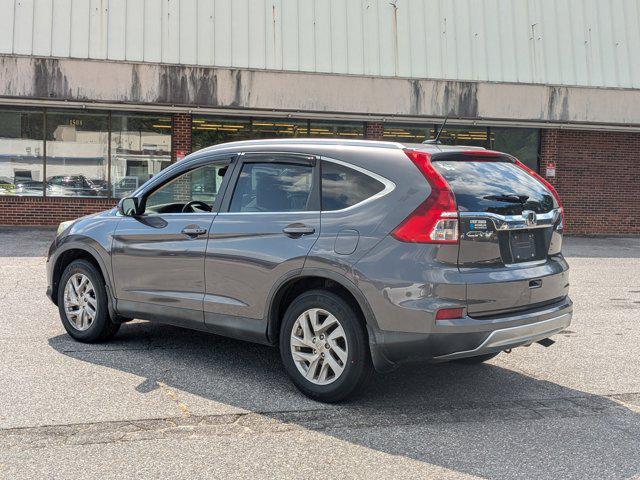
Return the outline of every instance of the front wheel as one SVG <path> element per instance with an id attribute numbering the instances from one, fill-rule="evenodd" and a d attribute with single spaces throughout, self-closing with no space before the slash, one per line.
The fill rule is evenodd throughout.
<path id="1" fill-rule="evenodd" d="M 285 313 L 280 333 L 280 352 L 285 369 L 297 388 L 310 398 L 325 402 L 336 402 L 361 392 L 371 376 L 373 370 L 365 330 L 352 306 L 338 295 L 324 290 L 314 290 L 302 294 L 293 301 Z"/>
<path id="2" fill-rule="evenodd" d="M 107 294 L 101 273 L 89 262 L 85 260 L 76 260 L 69 264 L 61 276 L 58 291 L 58 302 L 59 312 L 63 325 L 70 336 L 79 341 L 89 343 L 99 342 L 112 338 L 119 329 L 120 324 L 112 322 L 108 311 Z"/>

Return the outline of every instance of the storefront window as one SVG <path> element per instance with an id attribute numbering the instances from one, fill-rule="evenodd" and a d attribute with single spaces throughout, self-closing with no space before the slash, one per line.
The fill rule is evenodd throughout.
<path id="1" fill-rule="evenodd" d="M 491 148 L 500 151 L 513 155 L 533 170 L 538 170 L 539 129 L 515 128 L 491 127 Z"/>
<path id="2" fill-rule="evenodd" d="M 348 122 L 336 122 L 310 121 L 309 136 L 311 137 L 332 138 L 361 139 L 364 135 L 364 123 L 360 122 L 346 123 Z"/>
<path id="3" fill-rule="evenodd" d="M 383 137 L 385 141 L 390 141 L 412 143 L 421 143 L 430 138 L 434 138 L 436 130 L 432 124 L 424 125 L 384 124 L 384 130 Z"/>
<path id="4" fill-rule="evenodd" d="M 108 147 L 108 115 L 81 111 L 48 111 L 46 121 L 46 146 L 47 150 L 46 169 L 46 196 L 72 196 L 91 197 L 108 196 L 109 190 L 107 177 Z"/>
<path id="5" fill-rule="evenodd" d="M 44 115 L 42 111 L 32 110 L 0 109 L 0 195 L 24 195 L 39 196 L 43 194 L 43 171 L 44 173 L 43 162 L 44 149 L 43 136 Z"/>
<path id="6" fill-rule="evenodd" d="M 251 120 L 240 118 L 240 119 L 213 117 L 195 117 L 192 121 L 192 150 L 196 151 L 206 147 L 222 143 L 234 141 L 245 140 L 253 138 L 251 132 Z"/>
<path id="7" fill-rule="evenodd" d="M 171 116 L 160 116 L 117 114 L 113 113 L 111 121 L 111 173 L 112 195 L 117 198 L 121 198 L 130 194 L 150 178 L 171 164 Z"/>
<path id="8" fill-rule="evenodd" d="M 440 135 L 439 140 L 442 144 L 487 147 L 489 146 L 488 139 L 487 127 L 458 126 L 446 125 L 443 129 Z M 441 128 L 438 125 L 436 132 Z"/>
<path id="9" fill-rule="evenodd" d="M 308 137 L 308 120 L 274 119 L 253 119 L 251 124 L 252 130 L 252 138 L 267 138 L 290 137 Z"/>

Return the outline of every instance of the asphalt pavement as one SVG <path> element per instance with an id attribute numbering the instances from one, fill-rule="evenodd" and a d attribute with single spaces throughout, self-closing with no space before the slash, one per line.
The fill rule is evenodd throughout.
<path id="1" fill-rule="evenodd" d="M 56 307 L 45 297 L 45 254 L 54 232 L 46 230 L 0 230 L 0 479 L 216 478 L 476 478 L 640 478 L 640 238 L 566 238 L 564 251 L 571 265 L 571 295 L 575 304 L 574 320 L 549 349 L 536 345 L 500 355 L 483 366 L 416 365 L 376 377 L 363 397 L 346 404 L 326 405 L 311 401 L 296 391 L 283 372 L 276 349 L 201 333 L 139 321 L 124 325 L 113 342 L 96 345 L 77 344 L 64 333 Z"/>

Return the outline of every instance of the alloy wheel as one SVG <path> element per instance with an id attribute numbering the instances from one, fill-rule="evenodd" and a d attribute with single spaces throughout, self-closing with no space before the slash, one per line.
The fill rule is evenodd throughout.
<path id="1" fill-rule="evenodd" d="M 305 311 L 297 318 L 293 326 L 290 339 L 291 354 L 298 371 L 310 382 L 317 385 L 327 385 L 338 379 L 345 369 L 348 356 L 348 345 L 345 332 L 339 320 L 331 313 L 323 309 L 313 308 Z"/>
<path id="2" fill-rule="evenodd" d="M 64 292 L 64 308 L 67 318 L 74 328 L 79 331 L 87 330 L 92 324 L 95 319 L 97 311 L 97 304 L 96 293 L 93 284 L 87 276 L 81 273 L 76 273 L 69 278 L 66 284 Z"/>

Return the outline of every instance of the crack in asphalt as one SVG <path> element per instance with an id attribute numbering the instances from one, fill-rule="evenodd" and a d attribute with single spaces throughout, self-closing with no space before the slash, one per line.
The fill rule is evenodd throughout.
<path id="1" fill-rule="evenodd" d="M 535 420 L 559 418 L 573 418 L 627 414 L 635 412 L 640 405 L 640 393 L 625 393 L 603 396 L 595 395 L 532 400 L 514 400 L 502 402 L 482 402 L 453 405 L 399 405 L 391 407 L 369 406 L 327 408 L 271 412 L 252 412 L 228 414 L 194 415 L 187 410 L 182 416 L 141 420 L 130 420 L 0 429 L 0 449 L 17 450 L 29 450 L 54 446 L 104 444 L 182 437 L 246 435 L 287 432 L 294 430 L 333 431 L 344 429 L 356 429 L 444 423 L 466 423 Z M 176 403 L 180 402 L 174 392 Z"/>

